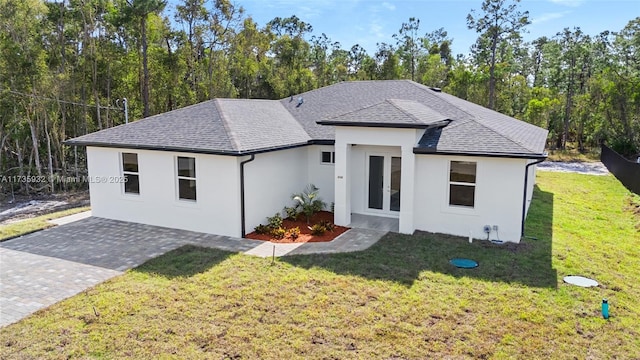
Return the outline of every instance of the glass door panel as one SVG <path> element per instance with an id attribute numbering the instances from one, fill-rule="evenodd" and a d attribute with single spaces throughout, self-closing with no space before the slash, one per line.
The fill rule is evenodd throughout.
<path id="1" fill-rule="evenodd" d="M 369 186 L 368 207 L 371 209 L 383 210 L 384 189 L 384 156 L 369 156 Z"/>
<path id="2" fill-rule="evenodd" d="M 391 157 L 391 162 L 390 185 L 390 211 L 400 211 L 400 198 L 401 176 L 401 157 Z"/>

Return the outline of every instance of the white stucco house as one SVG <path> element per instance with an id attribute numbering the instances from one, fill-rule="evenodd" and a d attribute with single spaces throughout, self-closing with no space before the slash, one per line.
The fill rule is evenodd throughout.
<path id="1" fill-rule="evenodd" d="M 291 204 L 290 196 L 312 183 L 319 187 L 322 198 L 328 203 L 334 203 L 335 224 L 349 226 L 353 213 L 397 219 L 399 232 L 410 234 L 417 230 L 486 239 L 485 225 L 491 226 L 489 238 L 520 242 L 524 221 L 532 196 L 536 163 L 544 160 L 547 131 L 410 80 L 343 82 L 280 100 L 215 99 L 69 140 L 65 144 L 86 147 L 89 177 L 108 179 L 89 184 L 93 216 L 237 237 L 249 232 L 267 217 Z M 127 183 L 117 182 L 119 177 L 127 178 Z"/>

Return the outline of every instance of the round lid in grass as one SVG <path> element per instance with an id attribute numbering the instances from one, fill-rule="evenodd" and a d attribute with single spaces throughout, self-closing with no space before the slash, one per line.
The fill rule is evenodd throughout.
<path id="1" fill-rule="evenodd" d="M 471 259 L 463 258 L 454 258 L 450 260 L 451 264 L 459 268 L 469 269 L 478 267 L 479 265 L 477 261 Z"/>
<path id="2" fill-rule="evenodd" d="M 598 282 L 592 279 L 581 276 L 569 275 L 571 276 L 565 276 L 563 279 L 566 283 L 582 287 L 596 287 L 599 285 Z"/>

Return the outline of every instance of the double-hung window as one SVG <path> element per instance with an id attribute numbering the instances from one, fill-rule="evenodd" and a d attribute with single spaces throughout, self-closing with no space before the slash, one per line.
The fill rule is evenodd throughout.
<path id="1" fill-rule="evenodd" d="M 124 180 L 124 192 L 127 194 L 140 194 L 139 177 L 138 154 L 134 153 L 122 153 L 122 172 Z"/>
<path id="2" fill-rule="evenodd" d="M 195 158 L 189 157 L 177 157 L 177 168 L 178 190 L 178 195 L 179 199 L 196 201 L 196 177 Z"/>
<path id="3" fill-rule="evenodd" d="M 475 204 L 476 172 L 477 169 L 476 162 L 456 161 L 450 161 L 449 182 L 449 205 L 473 208 Z"/>

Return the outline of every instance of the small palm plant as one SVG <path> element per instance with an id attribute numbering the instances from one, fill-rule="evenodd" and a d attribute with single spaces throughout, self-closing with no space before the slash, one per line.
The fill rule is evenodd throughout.
<path id="1" fill-rule="evenodd" d="M 308 184 L 302 193 L 298 194 L 293 194 L 292 198 L 296 203 L 296 208 L 299 209 L 299 212 L 304 214 L 308 225 L 312 216 L 316 213 L 320 211 L 326 206 L 325 202 L 320 199 L 318 195 L 319 188 L 312 184 Z"/>

